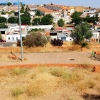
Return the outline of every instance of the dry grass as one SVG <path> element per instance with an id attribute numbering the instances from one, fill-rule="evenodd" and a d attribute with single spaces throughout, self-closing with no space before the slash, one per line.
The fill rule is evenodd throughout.
<path id="1" fill-rule="evenodd" d="M 80 46 L 76 45 L 74 45 L 70 42 L 64 42 L 62 46 L 58 47 L 60 46 L 53 46 L 49 43 L 47 43 L 45 47 L 33 47 L 27 48 L 29 47 L 23 47 L 25 53 L 27 53 L 31 52 L 29 53 L 34 52 L 65 52 L 71 50 L 79 50 L 80 48 Z M 12 53 L 18 52 L 19 54 L 20 50 L 20 47 L 9 47 L 7 48 L 0 48 L 0 52 L 5 52 L 3 53 L 8 52 L 6 53 L 14 52 Z"/>
<path id="2" fill-rule="evenodd" d="M 77 68 L 61 67 L 37 67 L 33 68 L 24 68 L 6 69 L 1 69 L 0 72 L 0 99 L 3 100 L 79 100 L 98 100 L 100 99 L 95 99 L 95 96 L 100 97 L 100 73 L 96 73 L 92 72 L 88 69 L 81 68 Z M 88 95 L 87 97 L 83 95 Z"/>
<path id="3" fill-rule="evenodd" d="M 100 44 L 96 43 L 93 43 L 89 44 L 89 48 L 87 49 L 88 48 L 83 48 L 83 49 L 78 45 L 73 44 L 72 42 L 68 42 L 64 41 L 62 46 L 58 47 L 60 46 L 53 46 L 49 43 L 47 43 L 45 47 L 33 47 L 29 48 L 27 47 L 23 47 L 25 53 L 38 52 L 61 52 L 76 51 L 96 51 L 100 49 Z M 19 53 L 20 51 L 20 47 L 9 47 L 7 48 L 0 48 L 0 52 L 2 53 L 6 53 L 4 52 L 9 53 L 11 52 L 16 53 L 16 52 Z"/>

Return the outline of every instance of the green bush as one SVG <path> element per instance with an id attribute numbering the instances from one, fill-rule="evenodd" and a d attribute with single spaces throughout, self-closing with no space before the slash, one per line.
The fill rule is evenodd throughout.
<path id="1" fill-rule="evenodd" d="M 51 39 L 51 44 L 54 46 L 62 46 L 63 45 L 63 41 L 59 39 L 53 39 L 52 41 Z"/>

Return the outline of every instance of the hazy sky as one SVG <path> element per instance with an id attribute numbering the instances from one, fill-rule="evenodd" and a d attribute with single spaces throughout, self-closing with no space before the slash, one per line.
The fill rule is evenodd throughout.
<path id="1" fill-rule="evenodd" d="M 60 4 L 65 5 L 69 6 L 67 5 L 72 6 L 77 6 L 75 5 L 80 6 L 86 6 L 90 7 L 88 6 L 92 7 L 96 8 L 96 7 L 100 8 L 100 0 L 19 0 L 21 2 L 24 2 L 26 4 L 50 4 L 51 2 L 55 4 Z M 10 1 L 17 2 L 18 0 L 0 0 L 0 2 L 5 2 L 9 1 L 12 2 Z"/>

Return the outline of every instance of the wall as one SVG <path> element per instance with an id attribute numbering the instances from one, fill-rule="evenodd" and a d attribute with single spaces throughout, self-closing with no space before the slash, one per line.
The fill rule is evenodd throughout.
<path id="1" fill-rule="evenodd" d="M 15 34 L 17 35 L 13 34 L 15 35 L 6 35 L 6 42 L 17 42 L 18 39 L 20 39 L 20 34 Z M 27 34 L 22 34 L 22 37 L 25 37 L 26 35 Z"/>
<path id="2" fill-rule="evenodd" d="M 35 26 L 29 26 L 28 29 L 29 30 L 37 28 L 38 29 L 50 29 L 54 26 L 52 25 L 37 25 Z"/>

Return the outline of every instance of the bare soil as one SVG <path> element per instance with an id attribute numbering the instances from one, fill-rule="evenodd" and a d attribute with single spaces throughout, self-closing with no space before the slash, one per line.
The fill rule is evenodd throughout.
<path id="1" fill-rule="evenodd" d="M 3 66 L 9 65 L 28 64 L 85 64 L 100 65 L 100 61 L 97 59 L 92 58 L 91 55 L 92 51 L 99 51 L 100 49 L 100 44 L 91 44 L 90 43 L 89 48 L 82 48 L 78 45 L 74 45 L 70 43 L 65 42 L 63 46 L 59 47 L 55 47 L 50 45 L 51 44 L 47 44 L 46 47 L 37 47 L 31 48 L 23 47 L 23 52 L 24 50 L 23 55 L 24 59 L 22 62 L 21 59 L 20 47 L 18 47 L 0 48 L 0 65 Z"/>

